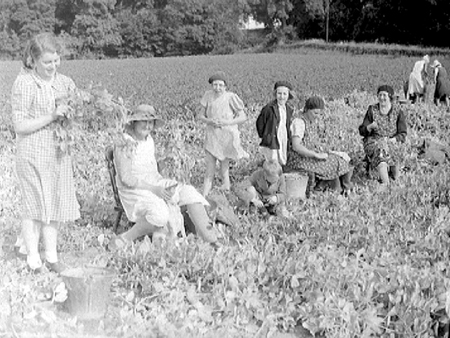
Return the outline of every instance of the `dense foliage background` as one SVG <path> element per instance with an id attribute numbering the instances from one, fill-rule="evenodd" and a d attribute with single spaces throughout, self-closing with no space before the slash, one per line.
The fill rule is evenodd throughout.
<path id="1" fill-rule="evenodd" d="M 289 39 L 307 39 L 316 38 L 332 41 L 374 42 L 443 47 L 449 47 L 448 38 L 450 31 L 450 3 L 446 0 L 418 0 L 414 1 L 396 0 L 140 0 L 136 1 L 126 0 L 1 0 L 0 5 L 0 58 L 17 58 L 23 49 L 23 44 L 30 36 L 43 31 L 51 31 L 62 35 L 66 41 L 72 58 L 136 57 L 203 54 L 227 54 L 259 42 L 266 44 L 279 44 Z M 258 33 L 255 41 L 255 34 L 241 29 L 250 16 L 265 24 L 265 29 Z"/>

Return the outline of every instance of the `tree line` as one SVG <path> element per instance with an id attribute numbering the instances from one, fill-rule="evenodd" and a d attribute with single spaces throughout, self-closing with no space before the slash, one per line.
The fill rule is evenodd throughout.
<path id="1" fill-rule="evenodd" d="M 446 0 L 1 0 L 0 5 L 0 58 L 18 58 L 22 52 L 24 43 L 30 36 L 43 31 L 50 31 L 63 37 L 71 58 L 85 57 L 141 57 L 204 54 L 212 53 L 219 54 L 231 53 L 245 46 L 248 40 L 242 25 L 251 16 L 265 25 L 263 35 L 265 44 L 278 44 L 290 39 L 309 39 L 316 38 L 333 41 L 375 42 L 425 46 L 450 47 L 450 1 Z"/>

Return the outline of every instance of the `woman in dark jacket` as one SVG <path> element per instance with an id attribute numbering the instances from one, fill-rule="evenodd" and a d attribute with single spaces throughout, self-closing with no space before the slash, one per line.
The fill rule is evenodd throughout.
<path id="1" fill-rule="evenodd" d="M 281 165 L 285 165 L 287 160 L 287 152 L 290 136 L 290 128 L 293 112 L 293 108 L 287 104 L 289 100 L 293 98 L 292 92 L 292 85 L 286 81 L 279 81 L 275 83 L 274 90 L 275 99 L 268 104 L 262 109 L 260 114 L 257 119 L 256 124 L 258 135 L 261 139 L 260 145 L 262 153 L 266 160 L 273 160 L 280 163 Z"/>

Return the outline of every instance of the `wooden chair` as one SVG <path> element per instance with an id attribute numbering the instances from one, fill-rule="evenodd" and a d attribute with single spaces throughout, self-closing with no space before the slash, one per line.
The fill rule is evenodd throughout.
<path id="1" fill-rule="evenodd" d="M 122 204 L 120 199 L 116 182 L 116 170 L 114 162 L 114 146 L 108 146 L 105 151 L 105 157 L 110 178 L 110 180 L 114 196 L 115 204 L 114 209 L 117 213 L 116 219 L 113 226 L 113 232 L 116 233 L 122 219 L 126 215 Z M 182 206 L 181 211 L 184 219 L 184 223 L 185 227 L 188 232 L 196 233 L 194 225 L 187 212 L 186 206 Z M 127 219 L 127 227 L 133 226 L 134 222 L 132 222 Z M 161 165 L 162 164 L 158 163 L 158 171 Z"/>
<path id="2" fill-rule="evenodd" d="M 113 226 L 113 232 L 116 233 L 120 223 L 124 214 L 124 211 L 119 195 L 116 182 L 116 170 L 114 162 L 114 150 L 113 146 L 107 146 L 105 153 L 105 157 L 110 178 L 110 180 L 114 196 L 115 204 L 114 210 L 117 212 L 116 220 Z M 133 223 L 128 221 L 128 224 L 130 225 Z"/>

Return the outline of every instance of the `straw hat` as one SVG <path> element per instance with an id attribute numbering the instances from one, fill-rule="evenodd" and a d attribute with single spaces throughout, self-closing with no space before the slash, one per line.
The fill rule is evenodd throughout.
<path id="1" fill-rule="evenodd" d="M 140 104 L 136 109 L 136 110 L 131 113 L 128 117 L 127 122 L 127 126 L 129 126 L 132 122 L 137 121 L 149 121 L 154 120 L 155 122 L 155 127 L 158 128 L 162 126 L 163 126 L 164 122 L 162 118 L 157 114 L 155 109 L 153 106 L 145 104 Z"/>

